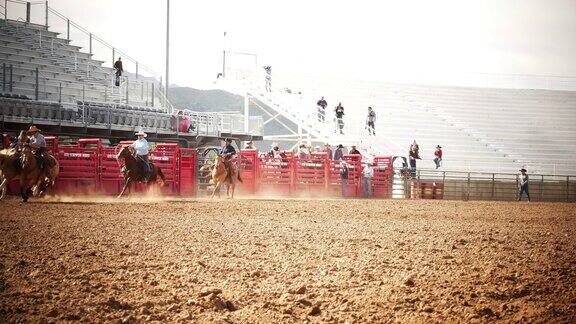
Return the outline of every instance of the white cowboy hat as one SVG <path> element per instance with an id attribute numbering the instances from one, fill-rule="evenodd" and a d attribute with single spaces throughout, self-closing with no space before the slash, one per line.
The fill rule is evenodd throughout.
<path id="1" fill-rule="evenodd" d="M 147 137 L 147 134 L 141 130 L 137 132 L 134 134 L 137 136 L 143 135 L 141 136 Z"/>

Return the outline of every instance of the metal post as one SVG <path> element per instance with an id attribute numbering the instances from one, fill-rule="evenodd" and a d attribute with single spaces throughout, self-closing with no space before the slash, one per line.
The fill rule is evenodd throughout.
<path id="1" fill-rule="evenodd" d="M 37 67 L 35 70 L 35 100 L 38 100 L 39 96 L 39 70 Z"/>
<path id="2" fill-rule="evenodd" d="M 82 84 L 82 96 L 84 102 L 85 100 L 85 84 Z"/>
<path id="3" fill-rule="evenodd" d="M 135 62 L 135 69 L 136 79 L 138 79 L 138 62 Z"/>
<path id="4" fill-rule="evenodd" d="M 167 4 L 166 26 L 166 70 L 165 91 L 165 99 L 168 100 L 169 96 L 169 24 L 170 4 L 170 0 L 166 0 Z"/>
<path id="5" fill-rule="evenodd" d="M 67 19 L 67 40 L 70 41 L 70 21 L 71 20 Z"/>
<path id="6" fill-rule="evenodd" d="M 224 34 L 223 57 L 222 77 L 224 78 L 226 73 L 226 38 L 227 33 L 225 30 Z"/>
<path id="7" fill-rule="evenodd" d="M 89 54 L 92 54 L 92 35 L 90 32 L 89 37 Z"/>
<path id="8" fill-rule="evenodd" d="M 62 101 L 62 84 L 60 81 L 59 86 L 59 101 L 57 102 L 61 103 Z"/>
<path id="9" fill-rule="evenodd" d="M 570 194 L 568 193 L 570 193 L 569 189 L 570 190 L 569 184 L 570 178 L 568 175 L 566 178 L 566 202 L 569 202 L 570 200 Z"/>
<path id="10" fill-rule="evenodd" d="M 540 200 L 543 201 L 544 195 L 543 189 L 544 183 L 544 175 L 541 175 L 540 193 Z"/>
<path id="11" fill-rule="evenodd" d="M 6 63 L 2 63 L 3 76 L 2 81 L 2 91 L 5 92 L 6 90 Z"/>
<path id="12" fill-rule="evenodd" d="M 48 1 L 45 1 L 45 25 L 47 31 L 48 29 L 48 20 L 49 10 Z"/>
<path id="13" fill-rule="evenodd" d="M 249 125 L 249 101 L 250 103 L 249 95 L 250 94 L 246 93 L 244 99 L 244 130 L 245 134 L 248 134 L 250 132 Z"/>
<path id="14" fill-rule="evenodd" d="M 144 98 L 144 82 L 142 82 L 141 85 L 141 100 L 145 99 Z"/>
<path id="15" fill-rule="evenodd" d="M 154 107 L 154 102 L 155 94 L 154 87 L 154 83 L 152 83 L 151 86 L 151 106 Z"/>
<path id="16" fill-rule="evenodd" d="M 11 93 L 13 90 L 13 65 L 10 65 L 9 72 L 10 70 L 9 75 L 9 92 Z"/>
<path id="17" fill-rule="evenodd" d="M 7 24 L 8 19 L 7 14 L 8 0 L 5 0 L 4 3 L 4 15 L 5 23 Z"/>
<path id="18" fill-rule="evenodd" d="M 470 172 L 468 172 L 467 175 L 467 200 L 470 200 L 470 195 L 471 183 Z"/>
<path id="19" fill-rule="evenodd" d="M 115 61 L 115 48 L 112 48 L 112 64 L 114 67 Z"/>
<path id="20" fill-rule="evenodd" d="M 26 2 L 26 23 L 30 23 L 30 18 L 31 4 L 30 2 Z"/>
<path id="21" fill-rule="evenodd" d="M 493 201 L 495 194 L 495 175 L 493 172 L 492 177 L 492 183 L 491 194 L 491 198 Z"/>
<path id="22" fill-rule="evenodd" d="M 126 104 L 129 104 L 129 81 L 130 80 L 126 79 Z"/>

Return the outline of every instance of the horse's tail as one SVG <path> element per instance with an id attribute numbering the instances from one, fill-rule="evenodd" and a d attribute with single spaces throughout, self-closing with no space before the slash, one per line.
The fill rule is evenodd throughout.
<path id="1" fill-rule="evenodd" d="M 239 169 L 237 172 L 237 178 L 240 183 L 243 183 L 243 179 L 241 177 L 241 173 Z"/>

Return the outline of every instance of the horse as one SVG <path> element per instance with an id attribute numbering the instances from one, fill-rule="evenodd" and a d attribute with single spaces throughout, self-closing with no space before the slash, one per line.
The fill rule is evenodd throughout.
<path id="1" fill-rule="evenodd" d="M 214 165 L 212 169 L 212 179 L 215 185 L 211 197 L 212 199 L 215 195 L 217 191 L 219 195 L 219 190 L 222 184 L 225 183 L 227 184 L 227 197 L 233 198 L 235 189 L 236 181 L 242 181 L 240 174 L 233 164 L 230 165 L 230 169 L 226 167 L 225 160 L 223 156 L 217 156 Z"/>
<path id="2" fill-rule="evenodd" d="M 5 149 L 0 151 L 0 200 L 4 195 L 8 184 L 12 179 L 19 178 L 20 194 L 24 202 L 27 202 L 30 196 L 40 196 L 47 190 L 49 186 L 53 185 L 59 171 L 59 165 L 56 159 L 48 154 L 45 163 L 45 169 L 40 171 L 37 159 L 30 146 L 25 144 L 26 138 L 24 131 L 20 132 L 17 148 Z"/>
<path id="3" fill-rule="evenodd" d="M 160 186 L 164 186 L 165 182 L 165 177 L 161 169 L 151 163 L 150 164 L 151 173 L 147 180 L 143 180 L 144 172 L 141 163 L 135 155 L 135 150 L 130 146 L 123 146 L 117 155 L 117 161 L 124 160 L 124 166 L 122 172 L 124 177 L 125 183 L 118 197 L 119 199 L 124 194 L 125 190 L 129 187 L 132 182 L 144 182 L 147 186 L 157 182 Z"/>

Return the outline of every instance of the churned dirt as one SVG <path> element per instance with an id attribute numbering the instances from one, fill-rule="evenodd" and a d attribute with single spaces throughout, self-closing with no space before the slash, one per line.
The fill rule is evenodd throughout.
<path id="1" fill-rule="evenodd" d="M 0 322 L 59 321 L 110 322 L 170 321 L 235 323 L 322 322 L 482 322 L 501 321 L 576 322 L 576 204 L 369 200 L 149 200 L 78 198 L 36 200 L 23 206 L 15 197 L 0 202 Z"/>

